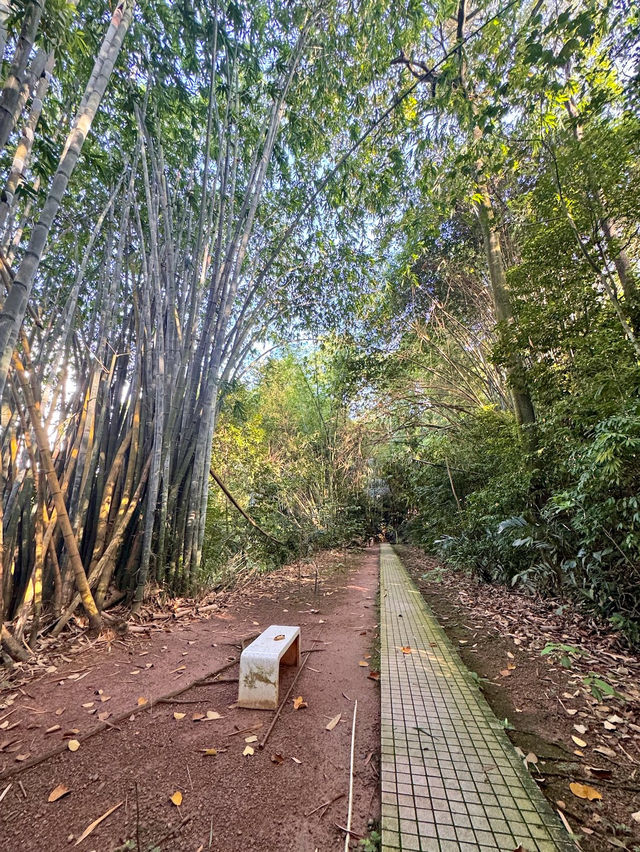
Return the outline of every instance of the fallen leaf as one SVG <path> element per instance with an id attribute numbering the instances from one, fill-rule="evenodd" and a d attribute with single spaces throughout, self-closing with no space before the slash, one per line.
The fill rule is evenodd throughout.
<path id="1" fill-rule="evenodd" d="M 366 661 L 362 660 L 360 661 L 359 662 L 359 666 L 362 667 L 368 667 L 369 664 Z"/>
<path id="2" fill-rule="evenodd" d="M 279 641 L 284 639 L 285 637 L 285 635 L 284 634 L 280 634 L 274 637 L 274 641 Z"/>
<path id="3" fill-rule="evenodd" d="M 209 710 L 208 712 L 207 710 L 206 716 L 207 720 L 214 720 L 222 718 L 222 717 L 218 712 Z"/>
<path id="4" fill-rule="evenodd" d="M 205 748 L 207 749 L 202 749 L 201 752 L 206 756 L 213 756 L 217 755 L 218 751 L 216 748 Z"/>
<path id="5" fill-rule="evenodd" d="M 111 696 L 100 695 L 100 701 L 103 703 L 105 703 L 110 700 L 111 700 Z"/>
<path id="6" fill-rule="evenodd" d="M 170 796 L 170 800 L 175 806 L 179 807 L 182 803 L 183 799 L 183 795 L 180 791 L 176 791 Z"/>
<path id="7" fill-rule="evenodd" d="M 70 789 L 63 784 L 60 784 L 54 788 L 49 795 L 47 800 L 50 804 L 58 800 L 67 795 L 71 792 Z"/>
<path id="8" fill-rule="evenodd" d="M 243 756 L 250 756 L 254 754 L 254 750 L 251 746 L 247 745 L 243 751 Z"/>
<path id="9" fill-rule="evenodd" d="M 595 789 L 591 786 L 575 782 L 571 782 L 569 786 L 572 793 L 577 797 L 583 799 L 587 799 L 590 801 L 602 799 L 602 795 Z"/>
<path id="10" fill-rule="evenodd" d="M 567 715 L 572 716 L 576 715 L 578 711 L 576 710 L 578 709 L 574 709 L 568 708 L 570 709 L 566 709 L 566 711 Z"/>
<path id="11" fill-rule="evenodd" d="M 70 739 L 68 742 L 68 749 L 73 752 L 77 751 L 79 749 L 80 745 L 79 741 L 76 739 Z"/>
<path id="12" fill-rule="evenodd" d="M 500 671 L 500 675 L 503 677 L 507 677 L 511 675 L 511 671 L 509 669 L 505 669 Z"/>
<path id="13" fill-rule="evenodd" d="M 617 726 L 613 724 L 607 720 L 606 719 L 603 723 L 604 728 L 609 731 L 613 731 L 617 729 Z"/>
<path id="14" fill-rule="evenodd" d="M 199 721 L 205 719 L 205 713 L 195 712 L 192 717 L 192 721 Z"/>
<path id="15" fill-rule="evenodd" d="M 251 735 L 247 737 L 244 739 L 245 743 L 250 743 L 257 742 L 258 738 L 256 735 Z"/>
<path id="16" fill-rule="evenodd" d="M 368 679 L 371 679 L 375 681 L 379 681 L 380 677 L 380 672 L 376 671 L 370 671 L 368 674 Z"/>
<path id="17" fill-rule="evenodd" d="M 98 719 L 103 722 L 107 720 L 111 715 L 110 711 L 104 711 L 98 714 Z"/>
<path id="18" fill-rule="evenodd" d="M 635 821 L 639 823 L 640 823 L 640 811 L 638 811 L 631 814 L 631 818 Z"/>
<path id="19" fill-rule="evenodd" d="M 137 705 L 141 707 L 142 706 L 146 705 L 148 703 L 148 699 L 143 696 L 140 696 L 137 700 Z"/>
<path id="20" fill-rule="evenodd" d="M 25 753 L 21 754 L 18 754 L 15 759 L 18 762 L 23 762 L 28 759 L 29 755 L 29 753 Z"/>
<path id="21" fill-rule="evenodd" d="M 281 754 L 277 753 L 275 753 L 271 755 L 271 761 L 276 764 L 280 765 L 284 762 L 284 758 Z"/>
<path id="22" fill-rule="evenodd" d="M 341 718 L 341 713 L 338 714 L 332 718 L 326 726 L 326 730 L 330 731 L 334 729 L 340 720 Z"/>
<path id="23" fill-rule="evenodd" d="M 512 660 L 514 659 L 514 655 L 510 652 L 508 650 L 507 655 L 507 657 Z"/>
<path id="24" fill-rule="evenodd" d="M 537 764 L 538 762 L 538 757 L 533 752 L 529 752 L 525 757 L 524 759 L 527 764 L 531 763 L 533 764 Z"/>
<path id="25" fill-rule="evenodd" d="M 616 715 L 612 715 L 608 717 L 608 721 L 612 723 L 618 724 L 622 724 L 625 720 L 620 717 L 620 716 Z"/>
<path id="26" fill-rule="evenodd" d="M 76 841 L 75 846 L 79 845 L 97 826 L 121 806 L 125 802 L 123 800 L 108 810 L 100 817 L 93 821 Z"/>
<path id="27" fill-rule="evenodd" d="M 307 702 L 303 698 L 302 696 L 299 696 L 294 699 L 293 703 L 294 711 L 302 708 L 307 708 L 308 706 Z"/>
<path id="28" fill-rule="evenodd" d="M 90 708 L 93 707 L 95 702 L 91 701 L 93 702 L 87 702 L 82 704 L 82 707 L 86 709 L 86 708 Z"/>
<path id="29" fill-rule="evenodd" d="M 608 747 L 604 746 L 597 746 L 592 750 L 610 758 L 616 758 L 617 756 L 615 751 Z"/>
<path id="30" fill-rule="evenodd" d="M 571 736 L 573 737 L 571 737 L 573 741 L 578 747 L 583 748 L 587 747 L 587 743 L 585 741 L 578 737 L 574 735 Z"/>
<path id="31" fill-rule="evenodd" d="M 581 724 L 579 725 L 577 724 L 573 726 L 576 731 L 580 734 L 585 734 L 587 731 L 587 727 Z"/>
<path id="32" fill-rule="evenodd" d="M 411 647 L 407 646 L 403 646 L 401 649 L 403 654 L 410 654 L 413 652 L 412 651 Z"/>
<path id="33" fill-rule="evenodd" d="M 184 719 L 186 715 L 185 713 L 178 712 L 174 712 L 173 715 L 174 719 L 179 721 L 180 720 Z"/>
<path id="34" fill-rule="evenodd" d="M 293 762 L 299 765 L 303 762 L 297 758 L 292 756 L 291 758 Z"/>
<path id="35" fill-rule="evenodd" d="M 55 711 L 55 715 L 58 716 L 62 715 L 62 712 L 63 714 L 65 708 L 59 708 Z"/>

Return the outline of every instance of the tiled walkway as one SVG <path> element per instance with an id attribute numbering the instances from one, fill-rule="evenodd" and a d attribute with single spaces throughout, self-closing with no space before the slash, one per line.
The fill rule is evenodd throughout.
<path id="1" fill-rule="evenodd" d="M 382 546 L 380 559 L 381 595 L 382 778 L 382 852 L 394 850 L 420 850 L 424 852 L 476 852 L 482 850 L 513 852 L 520 846 L 528 852 L 551 852 L 577 849 L 538 789 L 470 675 L 389 544 Z"/>

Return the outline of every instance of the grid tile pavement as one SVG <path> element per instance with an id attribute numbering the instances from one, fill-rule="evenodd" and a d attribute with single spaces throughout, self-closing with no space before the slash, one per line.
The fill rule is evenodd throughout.
<path id="1" fill-rule="evenodd" d="M 391 546 L 383 543 L 380 553 L 381 627 L 381 728 L 382 852 L 413 850 L 420 852 L 513 852 L 520 846 L 528 852 L 574 852 L 577 848 L 533 781 L 469 673 Z"/>

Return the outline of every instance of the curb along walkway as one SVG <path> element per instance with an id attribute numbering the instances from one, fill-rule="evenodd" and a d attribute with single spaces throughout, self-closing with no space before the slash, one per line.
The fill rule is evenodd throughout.
<path id="1" fill-rule="evenodd" d="M 501 726 L 390 545 L 383 544 L 380 551 L 381 629 L 381 707 L 382 851 L 415 850 L 423 852 L 475 852 L 482 850 L 513 852 L 520 846 L 527 852 L 572 852 L 576 847 L 521 762 Z"/>

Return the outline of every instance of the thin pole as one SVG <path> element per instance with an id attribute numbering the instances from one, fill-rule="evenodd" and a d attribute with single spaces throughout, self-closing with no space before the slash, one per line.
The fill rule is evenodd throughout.
<path id="1" fill-rule="evenodd" d="M 348 852 L 351 833 L 352 806 L 353 804 L 353 782 L 354 760 L 355 732 L 357 709 L 357 698 L 354 705 L 352 729 L 350 760 L 349 798 L 348 805 L 348 814 L 346 827 L 347 831 L 345 839 L 344 852 Z"/>

